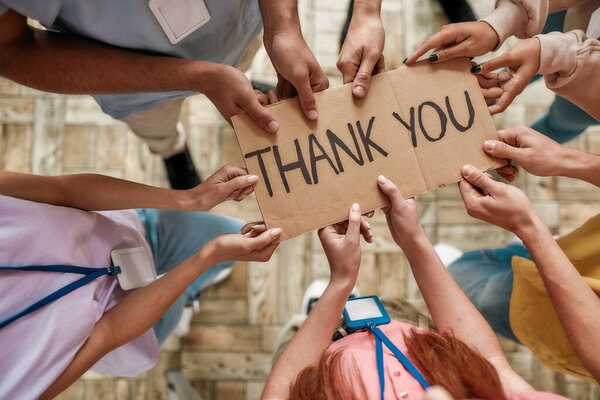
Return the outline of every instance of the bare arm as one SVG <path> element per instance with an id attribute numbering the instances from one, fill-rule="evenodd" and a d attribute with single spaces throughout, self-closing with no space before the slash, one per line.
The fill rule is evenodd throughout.
<path id="1" fill-rule="evenodd" d="M 79 350 L 71 363 L 50 387 L 42 394 L 41 399 L 53 398 L 69 386 L 100 359 L 114 349 L 131 341 L 152 327 L 189 285 L 211 266 L 223 261 L 234 260 L 267 261 L 278 246 L 276 241 L 282 230 L 272 229 L 257 236 L 252 233 L 248 236 L 237 234 L 221 235 L 209 242 L 196 254 L 159 279 L 147 286 L 135 291 L 103 315 L 94 328 L 89 338 Z M 242 229 L 247 230 L 248 225 Z"/>
<path id="2" fill-rule="evenodd" d="M 339 224 L 321 229 L 319 235 L 328 259 L 332 273 L 329 285 L 314 307 L 305 321 L 285 349 L 268 377 L 261 399 L 284 399 L 288 398 L 290 386 L 302 370 L 308 366 L 316 364 L 330 343 L 332 336 L 357 277 L 360 260 L 360 228 L 361 222 L 360 211 L 358 207 L 350 212 L 350 219 L 347 231 Z"/>
<path id="3" fill-rule="evenodd" d="M 224 201 L 231 199 L 240 200 L 253 191 L 253 185 L 259 178 L 248 174 L 246 169 L 231 165 L 226 165 L 201 184 L 190 190 L 173 190 L 155 187 L 97 174 L 78 174 L 50 177 L 4 171 L 0 171 L 0 193 L 4 195 L 38 202 L 93 211 L 139 208 L 180 209 L 190 211 L 207 210 Z"/>
<path id="4" fill-rule="evenodd" d="M 242 72 L 231 66 L 208 62 L 155 55 L 119 48 L 77 36 L 40 30 L 28 26 L 26 18 L 11 9 L 0 16 L 0 75 L 24 85 L 49 92 L 72 94 L 110 94 L 175 90 L 194 90 L 205 94 L 229 123 L 233 116 L 245 110 L 259 126 L 268 132 L 277 132 L 278 126 L 270 113 L 261 106 L 249 81 Z"/>
<path id="5" fill-rule="evenodd" d="M 531 386 L 518 375 L 510 366 L 496 336 L 490 326 L 456 283 L 435 252 L 420 223 L 414 199 L 405 200 L 396 185 L 381 176 L 378 181 L 379 187 L 391 200 L 391 206 L 384 210 L 391 231 L 395 241 L 403 250 L 409 262 L 416 281 L 423 296 L 437 328 L 440 332 L 452 331 L 455 337 L 475 348 L 496 367 L 503 384 L 518 392 L 532 390 Z"/>

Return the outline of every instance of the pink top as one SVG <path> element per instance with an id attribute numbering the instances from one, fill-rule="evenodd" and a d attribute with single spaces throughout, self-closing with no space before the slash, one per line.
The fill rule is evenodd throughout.
<path id="1" fill-rule="evenodd" d="M 97 213 L 21 200 L 0 195 L 0 266 L 18 266 L 38 264 L 64 264 L 94 267 L 103 267 L 111 265 L 110 253 L 112 249 L 143 246 L 152 260 L 142 224 L 134 210 Z M 39 310 L 20 319 L 0 330 L 0 399 L 36 399 L 66 368 L 104 313 L 128 294 L 119 287 L 115 277 L 103 276 Z M 5 319 L 48 294 L 82 276 L 72 274 L 16 271 L 12 272 L 2 271 L 0 275 L 0 319 Z M 118 376 L 134 376 L 154 366 L 158 356 L 158 344 L 152 329 L 138 338 L 106 355 L 91 369 Z"/>
<path id="2" fill-rule="evenodd" d="M 372 400 L 380 400 L 380 394 L 379 381 L 376 360 L 374 338 L 371 332 L 366 331 L 354 333 L 333 343 L 328 347 L 328 351 L 334 351 L 340 349 L 350 353 L 354 358 L 367 392 L 367 399 Z M 386 346 L 383 345 L 385 373 L 385 399 L 414 399 L 419 400 L 424 397 L 425 391 L 422 387 L 402 365 Z M 392 342 L 414 363 L 414 360 L 408 352 L 404 339 L 404 334 L 408 334 L 410 330 L 414 329 L 418 331 L 425 332 L 419 328 L 403 322 L 393 320 L 390 324 L 378 326 Z M 544 392 L 528 392 L 520 393 L 508 392 L 508 398 L 512 400 L 564 400 L 566 397 Z"/>
<path id="3" fill-rule="evenodd" d="M 540 41 L 540 66 L 539 73 L 544 74 L 546 85 L 551 90 L 576 104 L 595 118 L 600 120 L 600 101 L 597 90 L 588 89 L 600 87 L 600 42 L 597 38 L 600 34 L 600 9 L 593 13 L 589 21 L 586 32 L 575 30 L 565 33 L 556 32 L 540 35 L 549 12 L 563 8 L 567 8 L 583 3 L 579 0 L 497 0 L 494 12 L 481 20 L 486 22 L 495 30 L 499 37 L 498 47 L 509 37 L 514 35 L 520 38 L 529 38 L 535 35 Z"/>

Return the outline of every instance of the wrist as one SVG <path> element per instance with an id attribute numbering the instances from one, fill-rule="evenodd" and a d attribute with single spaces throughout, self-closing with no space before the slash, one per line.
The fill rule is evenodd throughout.
<path id="1" fill-rule="evenodd" d="M 358 18 L 363 17 L 380 17 L 381 9 L 381 1 L 363 0 L 355 0 L 353 11 L 353 18 L 358 17 Z"/>
<path id="2" fill-rule="evenodd" d="M 546 234 L 552 236 L 546 225 L 543 222 L 534 212 L 528 216 L 528 218 L 520 223 L 512 232 L 520 238 L 527 247 L 527 243 L 538 239 Z"/>
<path id="3" fill-rule="evenodd" d="M 590 168 L 593 164 L 593 159 L 598 157 L 595 155 L 581 151 L 562 147 L 563 153 L 557 159 L 557 176 L 561 176 L 578 179 L 582 179 L 586 172 L 590 172 Z"/>
<path id="4" fill-rule="evenodd" d="M 215 81 L 215 77 L 219 76 L 224 66 L 220 64 L 216 63 L 201 61 L 193 61 L 192 67 L 186 77 L 186 85 L 190 90 L 194 90 L 201 93 L 205 93 Z"/>
<path id="5" fill-rule="evenodd" d="M 263 37 L 263 43 L 268 54 L 270 57 L 272 54 L 272 50 L 274 41 L 278 36 L 282 36 L 286 42 L 293 39 L 295 37 L 300 40 L 304 42 L 304 40 L 301 29 L 299 24 L 293 24 L 293 23 L 288 26 L 283 26 L 276 29 L 273 29 L 268 32 L 265 30 Z"/>
<path id="6" fill-rule="evenodd" d="M 195 265 L 200 265 L 203 273 L 212 266 L 217 264 L 224 260 L 220 260 L 218 256 L 219 252 L 215 245 L 214 240 L 208 242 L 193 256 Z"/>
<path id="7" fill-rule="evenodd" d="M 411 258 L 413 254 L 419 254 L 423 252 L 423 250 L 431 246 L 432 246 L 430 241 L 421 228 L 420 230 L 411 235 L 407 235 L 402 241 L 397 241 L 397 244 L 400 246 L 407 258 Z"/>
<path id="8" fill-rule="evenodd" d="M 355 285 L 357 276 L 356 275 L 352 276 L 343 276 L 345 277 L 340 276 L 332 275 L 330 281 L 328 285 L 328 289 L 331 288 L 330 290 L 337 291 L 344 293 L 350 294 Z"/>

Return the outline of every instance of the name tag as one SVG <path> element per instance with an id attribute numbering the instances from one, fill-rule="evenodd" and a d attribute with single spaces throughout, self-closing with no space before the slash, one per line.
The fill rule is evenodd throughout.
<path id="1" fill-rule="evenodd" d="M 145 286 L 156 280 L 156 271 L 149 259 L 145 250 L 143 247 L 137 247 L 135 248 L 113 250 L 111 253 L 111 258 L 114 265 L 121 267 L 121 273 L 116 276 L 122 289 L 129 290 Z"/>
<path id="2" fill-rule="evenodd" d="M 147 4 L 172 44 L 177 44 L 205 24 L 210 20 L 210 15 L 206 6 L 203 0 L 151 0 Z"/>

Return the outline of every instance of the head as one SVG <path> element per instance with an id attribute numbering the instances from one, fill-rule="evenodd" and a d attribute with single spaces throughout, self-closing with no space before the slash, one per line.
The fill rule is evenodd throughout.
<path id="1" fill-rule="evenodd" d="M 493 366 L 476 351 L 450 333 L 439 334 L 432 332 L 419 333 L 415 328 L 404 338 L 409 354 L 416 366 L 431 385 L 443 386 L 454 399 L 466 399 L 473 398 L 502 400 L 506 398 L 497 372 Z M 290 400 L 309 400 L 366 399 L 366 390 L 360 375 L 360 371 L 353 358 L 344 357 L 344 351 L 341 349 L 335 352 L 325 352 L 317 365 L 303 369 L 290 387 Z"/>

